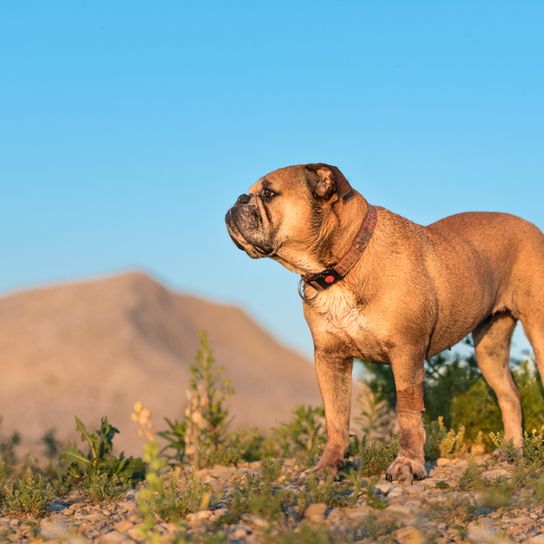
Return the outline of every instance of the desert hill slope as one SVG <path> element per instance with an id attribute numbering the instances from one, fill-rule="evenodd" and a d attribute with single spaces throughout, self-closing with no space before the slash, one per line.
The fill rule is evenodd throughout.
<path id="1" fill-rule="evenodd" d="M 151 408 L 156 426 L 163 428 L 162 416 L 174 417 L 182 414 L 189 374 L 188 369 L 197 348 L 199 330 L 207 331 L 218 362 L 224 366 L 236 391 L 230 402 L 235 426 L 257 425 L 267 427 L 286 417 L 296 404 L 320 402 L 312 366 L 302 357 L 279 344 L 240 309 L 216 304 L 191 296 L 176 294 L 142 273 L 127 273 L 122 275 L 81 283 L 74 283 L 13 294 L 0 299 L 0 415 L 3 419 L 2 431 L 19 430 L 28 445 L 35 444 L 47 429 L 56 428 L 59 439 L 74 438 L 74 414 L 93 427 L 104 414 L 122 431 L 117 444 L 129 452 L 139 451 L 140 442 L 130 421 L 131 407 L 136 400 Z"/>

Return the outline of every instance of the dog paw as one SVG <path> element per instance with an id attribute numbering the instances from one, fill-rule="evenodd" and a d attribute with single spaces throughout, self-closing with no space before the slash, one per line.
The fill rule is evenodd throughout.
<path id="1" fill-rule="evenodd" d="M 324 476 L 328 474 L 332 474 L 336 476 L 339 470 L 343 465 L 343 460 L 340 456 L 334 455 L 330 455 L 326 452 L 325 452 L 318 463 L 315 466 L 308 469 L 301 474 L 304 476 L 315 475 Z"/>
<path id="2" fill-rule="evenodd" d="M 412 459 L 400 454 L 387 470 L 385 477 L 389 482 L 397 481 L 412 484 L 414 480 L 420 480 L 426 478 L 427 474 L 424 461 L 423 459 Z"/>

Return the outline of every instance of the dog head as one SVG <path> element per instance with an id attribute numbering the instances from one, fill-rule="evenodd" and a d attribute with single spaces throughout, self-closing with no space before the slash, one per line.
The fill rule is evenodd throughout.
<path id="1" fill-rule="evenodd" d="M 239 196 L 235 204 L 226 214 L 227 229 L 235 244 L 253 258 L 272 257 L 288 268 L 301 274 L 321 270 L 330 256 L 332 236 L 339 224 L 340 208 L 356 194 L 338 168 L 319 163 L 285 167 L 267 174 L 250 187 L 247 193 Z"/>

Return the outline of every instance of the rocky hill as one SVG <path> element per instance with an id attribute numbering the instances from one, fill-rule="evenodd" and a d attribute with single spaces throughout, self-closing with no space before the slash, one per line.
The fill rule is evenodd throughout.
<path id="1" fill-rule="evenodd" d="M 13 294 L 0 299 L 0 411 L 3 433 L 15 429 L 21 432 L 28 446 L 35 445 L 46 429 L 55 428 L 60 439 L 74 438 L 74 414 L 94 428 L 103 414 L 122 431 L 116 443 L 129 452 L 138 452 L 140 442 L 130 421 L 131 407 L 136 400 L 151 408 L 159 427 L 163 416 L 174 417 L 182 413 L 189 374 L 188 369 L 197 348 L 199 330 L 207 331 L 218 362 L 224 366 L 236 391 L 230 402 L 235 426 L 257 425 L 265 428 L 286 417 L 296 404 L 320 402 L 312 367 L 307 360 L 281 345 L 240 309 L 173 292 L 143 273 L 129 273 L 98 280 L 62 285 Z"/>

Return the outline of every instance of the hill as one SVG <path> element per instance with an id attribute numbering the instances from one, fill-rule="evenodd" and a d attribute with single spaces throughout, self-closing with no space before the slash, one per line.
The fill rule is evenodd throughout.
<path id="1" fill-rule="evenodd" d="M 17 293 L 0 299 L 0 414 L 3 419 L 3 433 L 15 429 L 21 432 L 27 445 L 34 448 L 46 429 L 55 428 L 60 439 L 74 438 L 74 415 L 78 415 L 84 422 L 94 428 L 103 414 L 122 431 L 116 443 L 128 452 L 138 452 L 140 442 L 130 421 L 131 407 L 136 400 L 153 410 L 155 425 L 162 428 L 162 416 L 176 417 L 182 414 L 189 375 L 188 369 L 197 348 L 199 330 L 207 332 L 219 364 L 223 365 L 236 391 L 230 402 L 235 427 L 253 426 L 268 427 L 287 417 L 294 406 L 301 403 L 318 403 L 320 399 L 312 368 L 307 360 L 280 344 L 239 308 L 217 304 L 192 296 L 175 293 L 143 273 L 127 273 L 122 275 L 86 282 L 74 283 Z"/>

